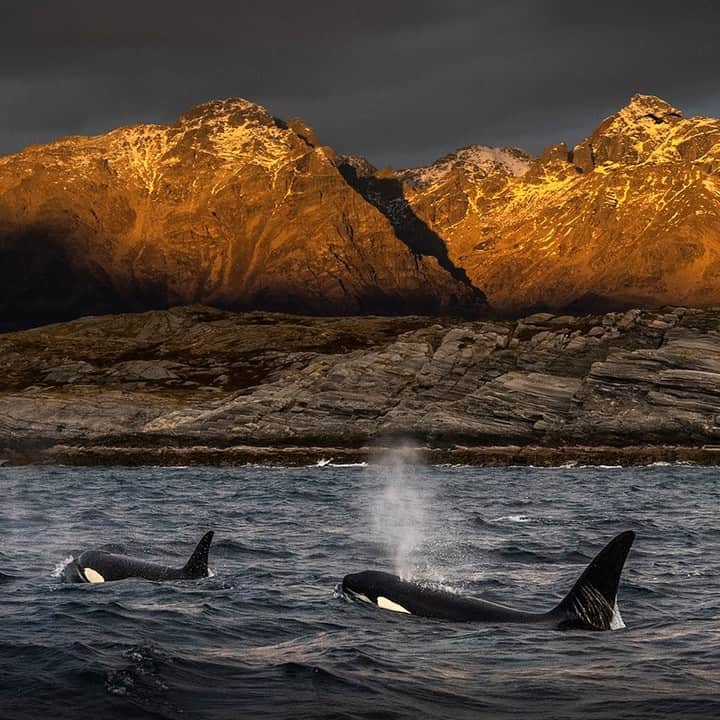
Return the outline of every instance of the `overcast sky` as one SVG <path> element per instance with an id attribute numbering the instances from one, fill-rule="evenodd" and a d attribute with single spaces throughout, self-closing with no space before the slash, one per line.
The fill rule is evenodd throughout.
<path id="1" fill-rule="evenodd" d="M 720 115 L 720 0 L 501 0 L 447 0 L 435 2 L 395 0 L 261 0 L 121 0 L 0 0 L 0 154 L 69 134 L 102 132 L 117 126 L 139 122 L 172 122 L 185 108 L 212 98 L 240 96 L 261 104 L 280 117 L 300 116 L 313 126 L 322 142 L 341 152 L 363 154 L 377 165 L 407 166 L 428 162 L 451 149 L 473 143 L 520 146 L 534 152 L 562 139 L 574 144 L 637 92 L 657 94 L 690 114 Z"/>

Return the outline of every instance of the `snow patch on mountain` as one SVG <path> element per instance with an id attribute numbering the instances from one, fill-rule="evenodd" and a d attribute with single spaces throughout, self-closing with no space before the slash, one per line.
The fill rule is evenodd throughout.
<path id="1" fill-rule="evenodd" d="M 479 178 L 498 172 L 516 177 L 521 177 L 526 173 L 530 166 L 531 157 L 524 151 L 518 148 L 501 148 L 478 145 L 471 145 L 457 150 L 442 157 L 430 165 L 398 171 L 398 178 L 416 187 L 425 188 L 445 179 L 451 171 L 458 169 L 474 177 Z"/>

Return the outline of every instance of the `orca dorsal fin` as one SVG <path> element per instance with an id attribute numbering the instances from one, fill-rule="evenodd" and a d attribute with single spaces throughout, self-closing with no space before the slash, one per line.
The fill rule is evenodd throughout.
<path id="1" fill-rule="evenodd" d="M 187 578 L 192 579 L 202 578 L 208 576 L 208 555 L 214 532 L 210 530 L 202 537 L 189 560 L 183 568 L 183 572 Z"/>
<path id="2" fill-rule="evenodd" d="M 618 535 L 603 548 L 588 566 L 570 592 L 550 614 L 559 618 L 561 626 L 589 629 L 606 630 L 610 629 L 615 611 L 617 593 L 620 576 L 626 559 L 635 538 L 634 531 L 627 531 Z"/>

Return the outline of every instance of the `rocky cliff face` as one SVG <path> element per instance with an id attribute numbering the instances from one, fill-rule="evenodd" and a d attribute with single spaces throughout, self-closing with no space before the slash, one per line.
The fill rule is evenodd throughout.
<path id="1" fill-rule="evenodd" d="M 470 280 L 484 290 L 492 307 L 500 313 L 515 314 L 538 308 L 588 311 L 637 306 L 651 307 L 669 303 L 708 306 L 720 304 L 720 121 L 707 118 L 683 118 L 682 112 L 656 97 L 635 95 L 629 105 L 601 123 L 592 135 L 570 151 L 562 144 L 551 147 L 531 163 L 518 158 L 511 168 L 498 161 L 479 173 L 473 163 L 448 163 L 444 160 L 422 173 L 428 181 L 408 183 L 407 197 L 415 213 L 445 241 L 451 262 L 465 270 Z"/>
<path id="2" fill-rule="evenodd" d="M 680 309 L 623 312 L 582 318 L 538 313 L 515 322 L 435 322 L 420 318 L 370 318 L 316 319 L 255 313 L 239 315 L 197 307 L 84 320 L 0 336 L 0 458 L 16 452 L 30 452 L 57 445 L 133 447 L 258 446 L 278 449 L 289 445 L 349 448 L 405 437 L 432 446 L 470 445 L 483 447 L 513 444 L 537 447 L 658 445 L 720 445 L 720 312 Z M 663 458 L 651 452 L 644 460 Z"/>
<path id="3" fill-rule="evenodd" d="M 211 102 L 192 109 L 170 127 L 149 125 L 123 128 L 99 137 L 73 137 L 0 159 L 0 325 L 29 324 L 92 313 L 143 309 L 202 302 L 222 307 L 278 309 L 314 313 L 478 312 L 484 306 L 482 294 L 442 269 L 435 258 L 414 253 L 396 235 L 388 219 L 350 187 L 339 172 L 333 150 L 320 146 L 311 129 L 298 120 L 282 123 L 260 107 L 242 100 Z"/>

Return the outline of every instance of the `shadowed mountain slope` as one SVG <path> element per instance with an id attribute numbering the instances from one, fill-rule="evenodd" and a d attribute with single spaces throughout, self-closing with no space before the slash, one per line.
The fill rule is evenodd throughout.
<path id="1" fill-rule="evenodd" d="M 481 316 L 489 311 L 507 317 L 544 309 L 577 313 L 670 305 L 709 307 L 720 304 L 720 120 L 683 117 L 682 112 L 655 96 L 638 95 L 571 151 L 561 142 L 534 159 L 519 149 L 472 146 L 452 152 L 426 168 L 378 171 L 359 156 L 336 156 L 301 120 L 281 121 L 246 100 L 213 101 L 189 110 L 173 126 L 137 125 L 96 137 L 73 137 L 0 159 L 0 329 L 9 329 L 90 314 L 142 310 L 198 303 L 234 310 L 257 309 L 321 315 L 410 314 Z"/>
<path id="2" fill-rule="evenodd" d="M 321 314 L 406 313 L 478 313 L 484 308 L 483 294 L 454 278 L 433 257 L 412 252 L 397 236 L 388 219 L 346 184 L 332 149 L 318 145 L 312 131 L 300 121 L 280 122 L 262 108 L 243 100 L 213 101 L 190 110 L 172 126 L 147 125 L 124 128 L 96 137 L 71 137 L 46 146 L 36 146 L 0 160 L 0 324 L 6 328 L 95 313 L 165 307 L 198 302 L 234 309 L 257 308 Z"/>
<path id="3" fill-rule="evenodd" d="M 683 118 L 682 112 L 654 96 L 634 95 L 629 105 L 601 123 L 594 133 L 569 152 L 563 143 L 549 148 L 538 158 L 522 166 L 519 155 L 512 166 L 504 156 L 495 161 L 488 155 L 484 169 L 474 162 L 441 160 L 442 173 L 432 167 L 413 171 L 412 177 L 422 179 L 408 184 L 407 197 L 415 212 L 446 244 L 451 262 L 464 269 L 472 282 L 483 289 L 491 306 L 500 313 L 516 314 L 534 309 L 570 309 L 577 312 L 674 304 L 707 306 L 720 305 L 720 121 L 708 118 Z"/>

